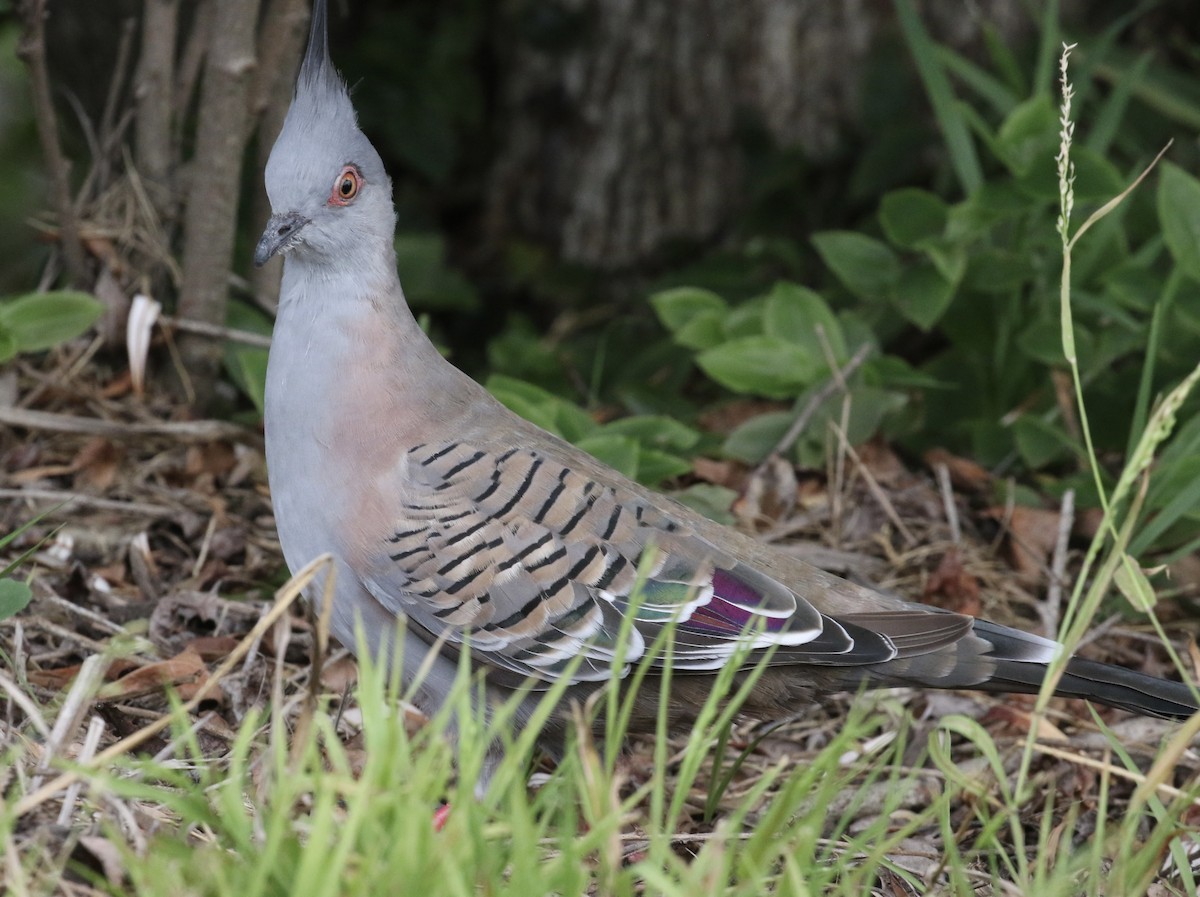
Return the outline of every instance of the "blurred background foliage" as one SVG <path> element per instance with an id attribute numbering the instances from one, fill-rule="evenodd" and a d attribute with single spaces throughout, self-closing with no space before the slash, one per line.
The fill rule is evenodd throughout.
<path id="1" fill-rule="evenodd" d="M 1084 506 L 1096 501 L 1063 373 L 1058 294 L 1061 261 L 1054 161 L 1059 135 L 1057 57 L 1063 41 L 1075 43 L 1076 224 L 1130 183 L 1171 140 L 1165 163 L 1082 243 L 1075 260 L 1076 335 L 1098 452 L 1115 471 L 1157 397 L 1191 370 L 1200 355 L 1200 22 L 1191 2 L 938 5 L 907 0 L 858 6 L 808 23 L 787 0 L 697 4 L 696 33 L 685 35 L 662 3 L 631 4 L 627 31 L 602 0 L 468 0 L 334 3 L 332 53 L 351 85 L 361 121 L 393 176 L 398 217 L 397 255 L 409 302 L 450 357 L 516 410 L 647 482 L 685 484 L 696 455 L 721 455 L 754 465 L 770 451 L 814 390 L 865 343 L 873 353 L 851 379 L 847 435 L 855 443 L 880 434 L 913 458 L 936 446 L 970 458 L 1025 485 L 1018 499 L 1036 504 L 1075 488 Z M 0 27 L 0 178 L 0 289 L 7 294 L 31 290 L 50 250 L 25 221 L 46 206 L 24 75 L 12 52 L 20 28 L 9 16 Z M 136 0 L 52 2 L 48 41 L 68 156 L 87 158 L 86 113 L 103 105 L 120 20 L 140 15 Z M 1148 496 L 1140 549 L 1194 550 L 1200 522 L 1200 429 L 1192 402 Z M 665 113 L 661 121 L 630 119 L 647 134 L 622 145 L 608 179 L 613 195 L 581 199 L 573 190 L 591 176 L 589 150 L 632 109 Z M 770 14 L 792 23 L 796 58 L 792 83 L 777 83 L 749 33 L 768 34 Z M 262 350 L 230 348 L 225 368 L 243 393 L 224 413 L 261 401 Z M 840 407 L 832 402 L 791 449 L 799 465 L 821 468 Z M 230 305 L 229 324 L 265 332 L 270 314 L 242 296 Z M 234 270 L 246 270 L 259 227 L 246 203 Z M 796 127 L 780 110 L 796 97 L 828 114 Z M 636 245 L 603 233 L 629 234 L 661 211 L 664 224 Z M 239 189 L 248 196 L 260 189 L 261 172 L 249 164 Z M 607 222 L 580 217 L 588 201 L 603 207 Z M 694 64 L 711 48 L 715 75 Z M 747 26 L 738 17 L 752 7 L 761 20 Z M 832 86 L 814 100 L 808 81 Z M 871 26 L 856 38 L 856 14 Z"/>

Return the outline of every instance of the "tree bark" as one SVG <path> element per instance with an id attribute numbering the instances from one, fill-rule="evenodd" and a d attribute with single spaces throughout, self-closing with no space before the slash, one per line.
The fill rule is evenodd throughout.
<path id="1" fill-rule="evenodd" d="M 873 0 L 690 0 L 560 0 L 544 10 L 540 29 L 524 21 L 496 41 L 505 77 L 500 89 L 497 137 L 502 142 L 486 186 L 485 233 L 493 250 L 513 238 L 536 241 L 565 261 L 614 271 L 642 269 L 673 241 L 712 241 L 727 228 L 746 197 L 737 129 L 743 115 L 764 127 L 778 146 L 800 148 L 812 159 L 828 158 L 858 111 L 862 64 L 893 17 L 891 5 Z M 959 4 L 943 5 L 926 1 L 923 16 L 935 35 L 957 46 L 976 39 L 985 21 L 1007 36 L 1026 26 L 1027 16 L 1005 0 L 978 0 L 971 16 Z"/>
<path id="2" fill-rule="evenodd" d="M 242 195 L 241 174 L 245 147 L 249 131 L 250 92 L 256 63 L 255 37 L 259 0 L 215 0 L 211 36 L 198 109 L 195 157 L 192 162 L 184 222 L 183 283 L 178 309 L 180 317 L 212 324 L 223 324 L 239 204 Z M 222 353 L 221 345 L 203 337 L 190 336 L 179 341 L 185 369 L 195 389 L 195 400 L 202 406 L 210 401 Z"/>
<path id="3" fill-rule="evenodd" d="M 302 53 L 306 42 L 310 11 L 308 0 L 269 0 L 263 18 L 263 33 L 260 39 L 260 64 L 254 90 L 254 102 L 252 113 L 258 120 L 256 155 L 256 172 L 261 174 L 265 169 L 270 152 L 283 124 L 291 99 Z M 276 256 L 261 268 L 252 269 L 251 280 L 256 300 L 264 309 L 274 310 L 277 306 L 283 258 Z M 262 177 L 256 177 L 251 219 L 255 227 L 263 227 L 270 215 L 270 207 Z"/>
<path id="4" fill-rule="evenodd" d="M 179 0 L 145 0 L 143 10 L 142 45 L 134 94 L 137 106 L 135 149 L 139 175 L 155 188 L 152 198 L 161 218 L 168 218 L 169 207 L 168 198 L 173 194 L 171 180 L 174 173 L 172 146 L 174 69 L 179 30 Z"/>

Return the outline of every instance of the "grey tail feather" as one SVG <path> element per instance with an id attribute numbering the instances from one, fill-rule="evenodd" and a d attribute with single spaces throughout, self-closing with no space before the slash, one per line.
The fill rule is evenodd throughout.
<path id="1" fill-rule="evenodd" d="M 329 54 L 328 35 L 328 17 L 326 0 L 314 0 L 310 22 L 310 30 L 307 48 L 300 70 L 300 81 L 313 82 L 323 78 L 333 71 Z"/>
<path id="2" fill-rule="evenodd" d="M 1158 678 L 1113 665 L 1073 657 L 1069 662 L 1056 690 L 1055 695 L 1080 698 L 1140 714 L 1169 718 L 1188 718 L 1200 710 L 1195 693 L 1187 684 Z M 976 686 L 979 690 L 994 692 L 1038 693 L 1048 668 L 1043 664 L 998 659 L 995 672 L 987 681 Z"/>

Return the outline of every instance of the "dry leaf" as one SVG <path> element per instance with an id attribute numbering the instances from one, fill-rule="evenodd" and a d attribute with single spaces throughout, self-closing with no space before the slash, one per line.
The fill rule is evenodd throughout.
<path id="1" fill-rule="evenodd" d="M 991 484 L 992 476 L 988 470 L 974 461 L 954 455 L 943 448 L 934 448 L 927 451 L 922 458 L 931 469 L 942 463 L 948 470 L 952 484 L 956 489 L 975 492 L 986 492 Z"/>
<path id="2" fill-rule="evenodd" d="M 99 871 L 106 882 L 119 886 L 126 881 L 126 874 L 123 859 L 125 853 L 108 839 L 103 837 L 92 835 L 82 835 L 79 840 L 79 846 L 87 851 L 95 862 L 87 864 Z"/>
<path id="3" fill-rule="evenodd" d="M 185 650 L 194 652 L 206 662 L 216 662 L 224 660 L 240 644 L 240 639 L 232 636 L 201 636 L 193 639 L 189 642 Z"/>
<path id="4" fill-rule="evenodd" d="M 1057 543 L 1060 520 L 1060 512 L 1017 505 L 1012 509 L 1008 524 L 1008 536 L 1007 543 L 1011 562 L 1021 579 L 1027 583 L 1037 583 L 1048 566 L 1048 561 Z M 1004 508 L 991 508 L 987 513 L 996 519 L 1003 520 L 1005 515 Z"/>
<path id="5" fill-rule="evenodd" d="M 86 487 L 98 491 L 103 491 L 109 488 L 114 481 L 124 454 L 109 440 L 103 437 L 94 437 L 84 444 L 78 452 L 72 462 L 75 474 L 75 485 L 77 489 Z"/>
<path id="6" fill-rule="evenodd" d="M 101 688 L 96 698 L 101 701 L 118 701 L 155 693 L 169 686 L 174 688 L 182 699 L 187 700 L 194 696 L 198 689 L 208 680 L 208 670 L 199 654 L 189 648 L 172 658 L 142 667 Z M 210 697 L 217 700 L 224 700 L 219 688 L 210 693 Z"/>
<path id="7" fill-rule="evenodd" d="M 952 548 L 944 554 L 926 583 L 923 598 L 925 602 L 951 611 L 978 617 L 982 611 L 980 596 L 980 588 L 978 580 L 963 567 L 961 556 L 957 548 Z"/>
<path id="8" fill-rule="evenodd" d="M 717 460 L 698 456 L 693 462 L 692 471 L 696 478 L 705 482 L 739 491 L 743 488 L 747 475 L 747 470 L 742 464 L 727 460 Z"/>
<path id="9" fill-rule="evenodd" d="M 797 481 L 793 464 L 773 454 L 751 474 L 742 492 L 733 504 L 731 510 L 742 527 L 751 530 L 786 516 L 795 508 L 797 500 Z"/>
<path id="10" fill-rule="evenodd" d="M 863 466 L 880 485 L 893 485 L 908 479 L 910 475 L 902 461 L 889 447 L 878 440 L 873 440 L 858 447 L 857 452 L 859 459 Z"/>
<path id="11" fill-rule="evenodd" d="M 1000 722 L 1018 731 L 1022 734 L 1027 734 L 1034 725 L 1034 716 L 1031 712 L 1020 707 L 1013 703 L 995 704 L 984 714 L 980 721 L 985 725 L 989 722 Z M 1068 737 L 1056 726 L 1043 716 L 1037 719 L 1036 737 L 1041 741 L 1052 742 L 1068 742 Z"/>
<path id="12" fill-rule="evenodd" d="M 330 692 L 343 693 L 357 682 L 358 672 L 357 662 L 351 656 L 345 656 L 323 666 L 321 674 L 321 686 Z"/>

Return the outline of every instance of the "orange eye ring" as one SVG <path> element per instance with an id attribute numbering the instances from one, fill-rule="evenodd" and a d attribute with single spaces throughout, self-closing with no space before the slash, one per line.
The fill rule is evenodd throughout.
<path id="1" fill-rule="evenodd" d="M 355 165 L 346 165 L 335 179 L 328 202 L 329 206 L 346 206 L 355 200 L 363 182 L 363 178 Z"/>

